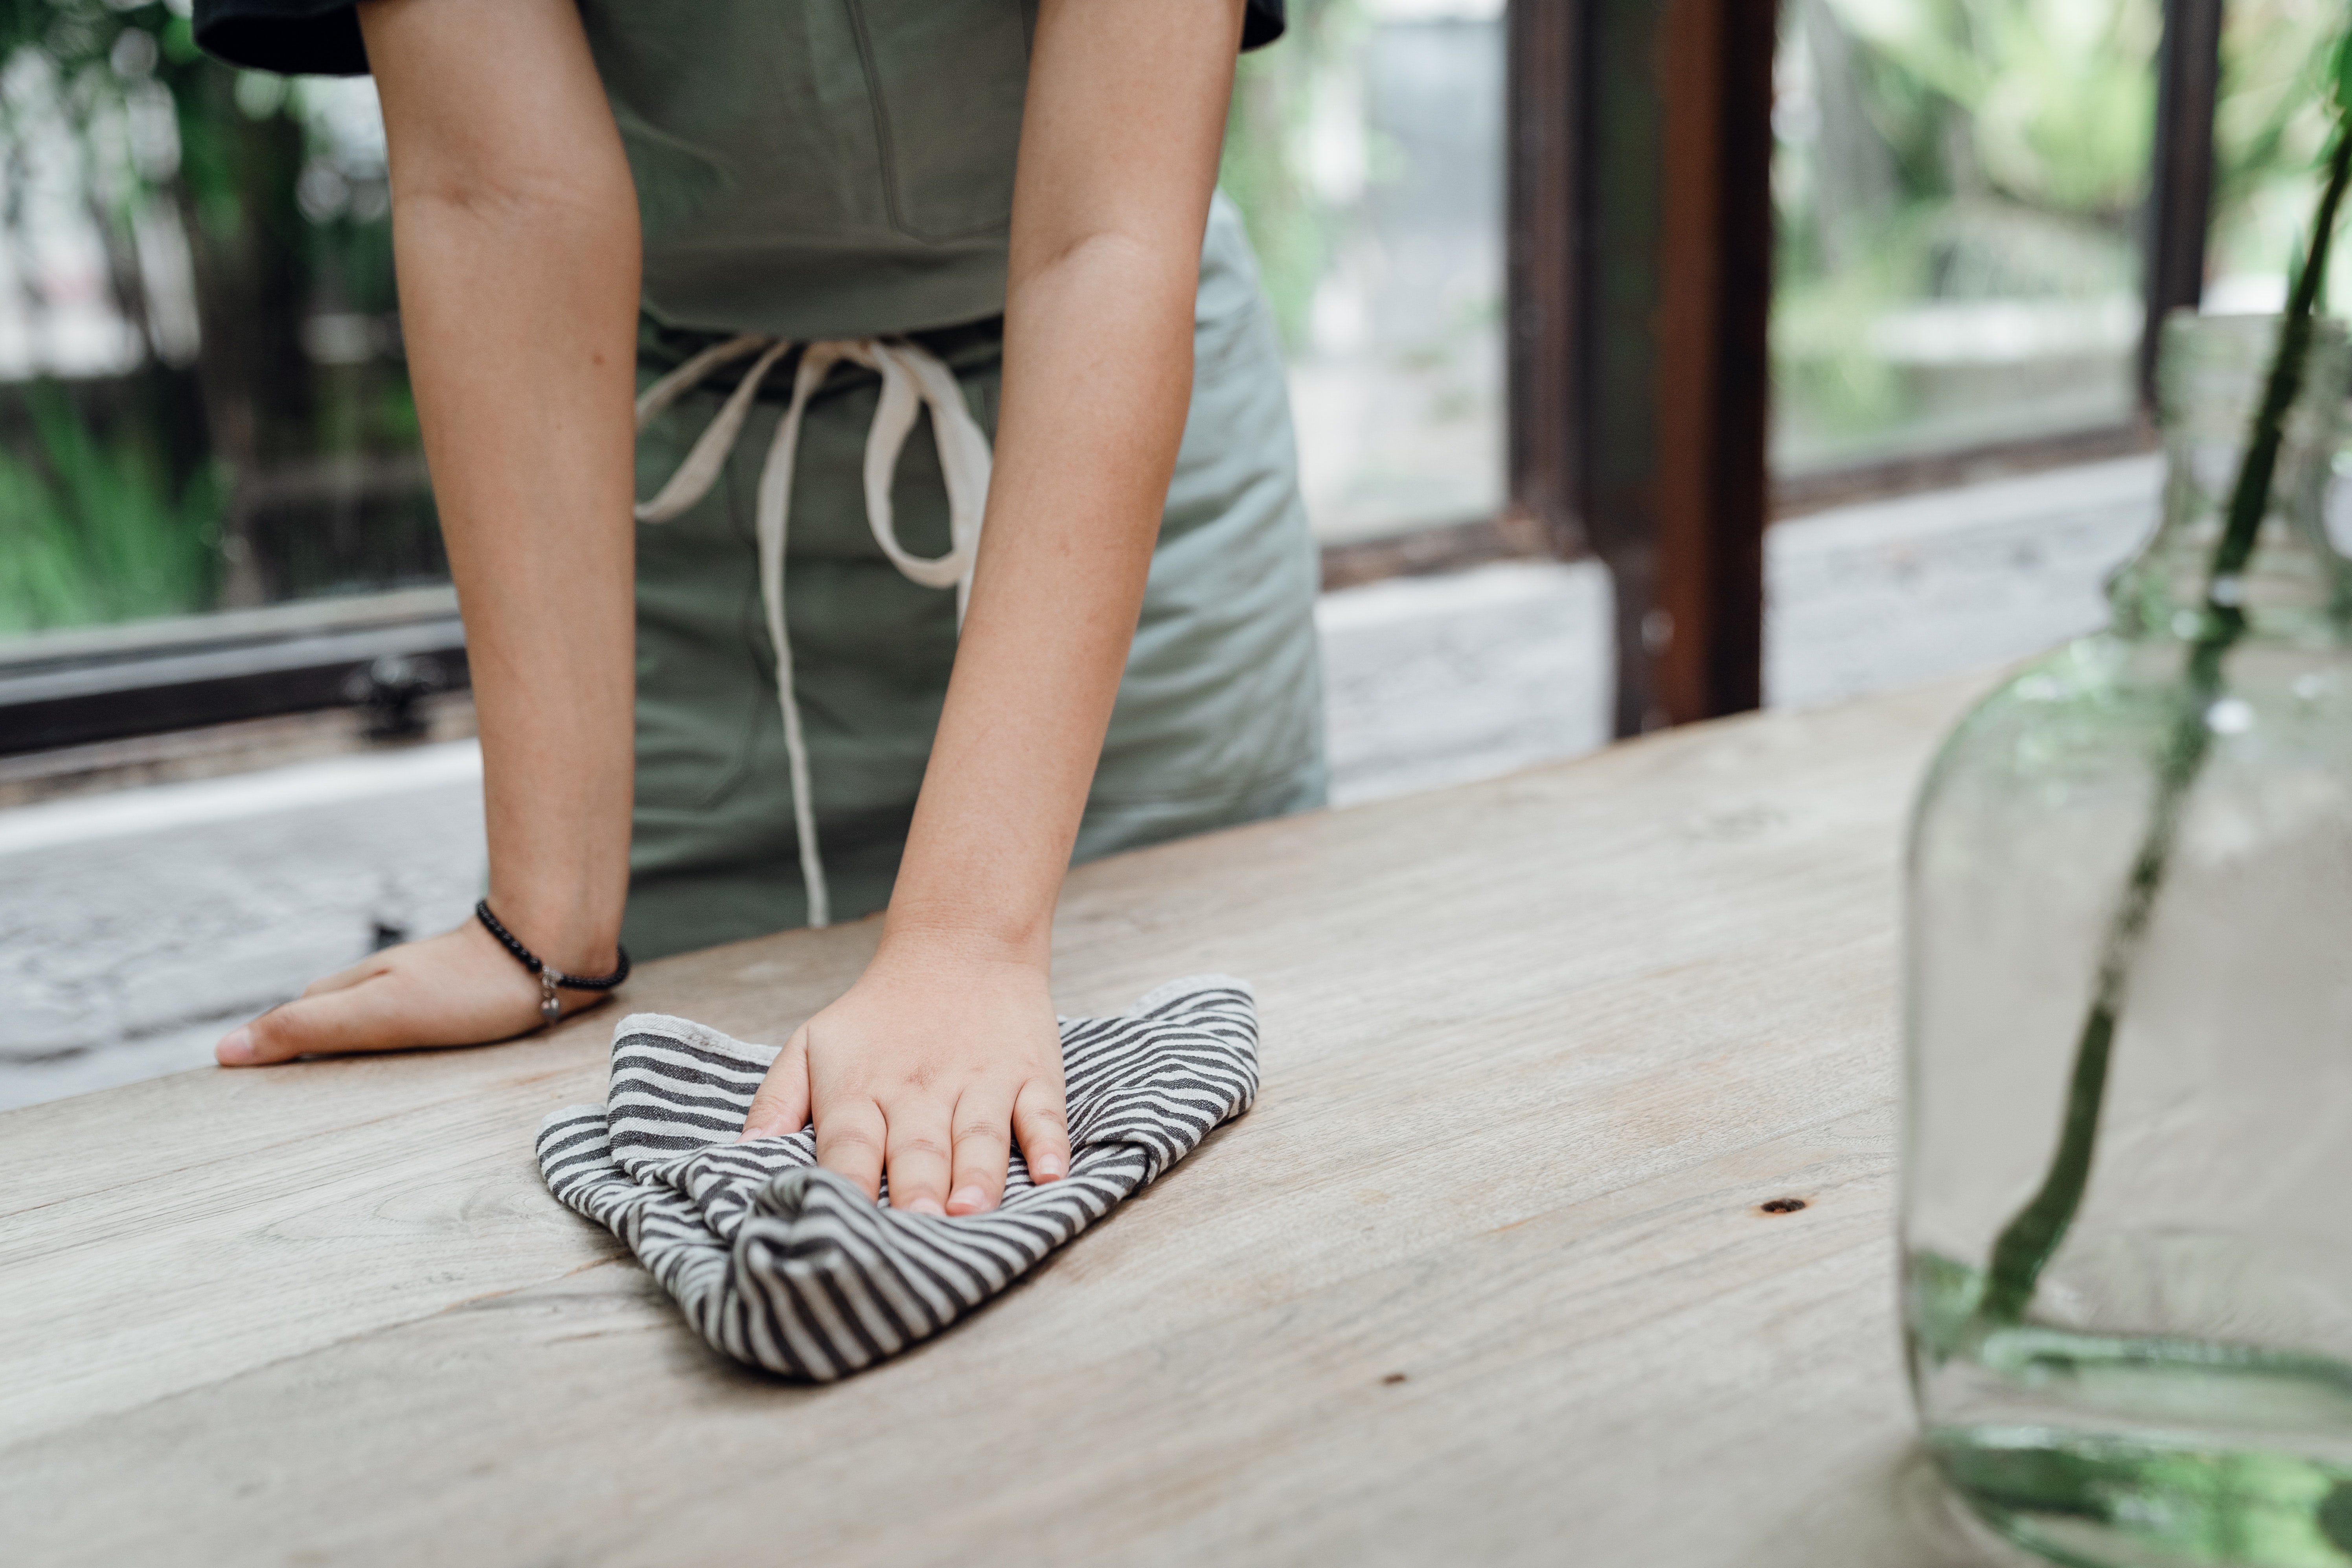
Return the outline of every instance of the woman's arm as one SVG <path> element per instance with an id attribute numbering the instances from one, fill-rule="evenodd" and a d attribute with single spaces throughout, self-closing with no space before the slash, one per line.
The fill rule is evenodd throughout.
<path id="1" fill-rule="evenodd" d="M 821 1162 L 874 1189 L 887 1164 L 894 1205 L 967 1214 L 1001 1198 L 1010 1128 L 1037 1176 L 1067 1173 L 1060 1051 L 1047 985 L 1052 918 L 1131 641 L 1190 401 L 1194 293 L 1241 26 L 1241 0 L 1044 0 L 1035 28 L 1013 203 L 1001 415 L 980 560 L 949 692 L 877 957 L 854 989 L 796 1034 L 751 1110 L 746 1136 L 796 1130 L 814 1113 Z"/>
<path id="2" fill-rule="evenodd" d="M 492 910 L 529 946 L 560 969 L 593 975 L 613 968 L 626 884 L 633 748 L 634 363 L 639 277 L 638 218 L 631 176 L 572 0 L 366 0 L 358 9 L 386 120 L 403 330 L 440 519 L 462 607 L 481 735 Z M 226 1066 L 277 1061 L 302 1054 L 483 1041 L 517 1034 L 538 1022 L 538 984 L 475 921 L 445 935 L 388 951 L 312 986 L 303 997 L 229 1034 L 216 1053 Z"/>

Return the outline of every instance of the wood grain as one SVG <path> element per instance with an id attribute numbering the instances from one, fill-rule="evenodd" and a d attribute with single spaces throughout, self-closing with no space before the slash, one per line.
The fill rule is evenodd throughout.
<path id="1" fill-rule="evenodd" d="M 830 1389 L 782 1386 L 714 1357 L 611 1240 L 544 1194 L 528 1145 L 542 1113 L 599 1093 L 611 1009 L 542 1038 L 487 1049 L 182 1077 L 0 1116 L 0 1509 L 10 1563 L 671 1563 L 707 1554 L 826 1563 L 1164 1562 L 1834 1565 L 1983 1562 L 1911 1456 L 1893 1306 L 1893 941 L 1899 825 L 1927 750 L 1977 681 L 1833 710 L 1706 725 L 1473 787 L 1243 829 L 1081 868 L 1058 921 L 1060 998 L 1070 1012 L 1110 1009 L 1173 974 L 1223 968 L 1258 984 L 1265 1088 L 1257 1109 L 998 1302 L 938 1342 Z M 854 976 L 875 936 L 866 926 L 775 937 L 648 966 L 624 1000 L 772 1042 Z"/>

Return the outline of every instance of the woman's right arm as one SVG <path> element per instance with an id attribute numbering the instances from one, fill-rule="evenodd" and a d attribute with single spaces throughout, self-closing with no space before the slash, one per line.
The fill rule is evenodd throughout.
<path id="1" fill-rule="evenodd" d="M 491 908 L 520 940 L 559 969 L 594 975 L 614 967 L 626 880 L 632 787 L 634 374 L 641 246 L 634 186 L 572 0 L 366 0 L 357 7 L 385 114 L 403 331 L 439 516 L 462 608 L 483 753 Z M 475 921 L 443 935 L 383 952 L 228 1035 L 216 1052 L 225 1066 L 255 1065 L 307 1054 L 483 1042 L 519 1034 L 538 1022 L 539 984 Z M 567 1006 L 587 1005 L 593 994 L 564 992 Z"/>

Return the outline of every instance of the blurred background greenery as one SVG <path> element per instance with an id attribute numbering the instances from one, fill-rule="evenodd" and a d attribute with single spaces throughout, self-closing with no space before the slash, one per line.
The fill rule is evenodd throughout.
<path id="1" fill-rule="evenodd" d="M 300 82 L 226 68 L 195 51 L 184 5 L 96 0 L 0 0 L 0 279 L 9 331 L 0 334 L 0 634 L 222 607 L 435 579 L 446 573 L 416 453 L 416 423 L 399 353 L 380 133 L 364 84 Z"/>
<path id="2" fill-rule="evenodd" d="M 2160 0 L 1786 0 L 1776 85 L 1774 195 L 1781 231 L 1774 318 L 1775 461 L 1787 471 L 2120 423 L 2132 410 L 2162 16 Z M 2207 309 L 2275 310 L 2322 131 L 2310 82 L 2340 8 L 2315 0 L 2232 0 L 2227 8 Z"/>
<path id="3" fill-rule="evenodd" d="M 1504 11 L 1502 0 L 1291 0 L 1284 40 L 1240 62 L 1220 182 L 1243 210 L 1289 356 L 1291 401 L 1307 511 L 1318 537 L 1333 543 L 1494 517 L 1504 504 Z"/>
<path id="4" fill-rule="evenodd" d="M 1796 468 L 2121 421 L 2133 406 L 2132 364 L 2140 326 L 2141 221 L 2151 164 L 2156 52 L 2162 37 L 2159 0 L 1789 0 L 1777 72 L 1775 195 L 1781 232 L 1773 331 L 1777 459 Z"/>

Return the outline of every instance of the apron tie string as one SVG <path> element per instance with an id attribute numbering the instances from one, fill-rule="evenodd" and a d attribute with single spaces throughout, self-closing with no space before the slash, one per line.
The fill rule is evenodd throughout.
<path id="1" fill-rule="evenodd" d="M 951 372 L 934 354 L 912 342 L 866 339 L 810 342 L 800 357 L 791 398 L 761 470 L 755 509 L 761 593 L 776 662 L 776 676 L 809 925 L 830 924 L 829 892 L 817 842 L 808 756 L 795 690 L 786 618 L 783 573 L 791 493 L 800 429 L 807 405 L 833 368 L 845 360 L 878 372 L 883 384 L 865 452 L 864 486 L 868 525 L 885 555 L 903 576 L 924 587 L 956 590 L 959 630 L 968 604 L 991 472 L 991 449 Z M 635 503 L 636 519 L 650 525 L 669 521 L 704 499 L 723 470 L 762 381 L 793 343 L 747 333 L 706 349 L 656 381 L 635 402 L 637 431 L 725 364 L 758 356 L 675 472 L 650 500 Z M 950 549 L 936 559 L 914 556 L 897 539 L 891 490 L 898 459 L 921 407 L 929 406 L 950 506 Z"/>

